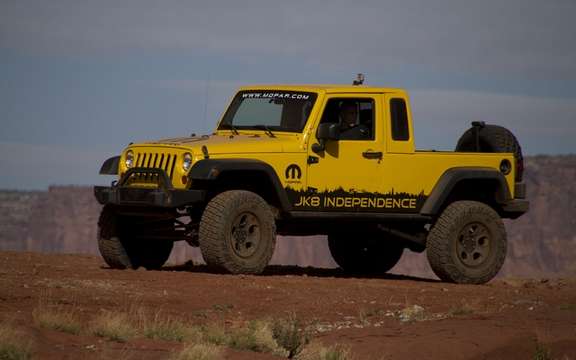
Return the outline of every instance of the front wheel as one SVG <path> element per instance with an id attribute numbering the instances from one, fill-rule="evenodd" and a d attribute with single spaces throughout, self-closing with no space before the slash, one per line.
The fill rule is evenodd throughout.
<path id="1" fill-rule="evenodd" d="M 486 204 L 474 201 L 456 201 L 446 208 L 431 229 L 427 239 L 427 257 L 433 271 L 441 280 L 456 283 L 483 284 L 495 277 L 504 263 L 507 247 L 506 233 L 503 222 L 497 212 Z"/>
<path id="2" fill-rule="evenodd" d="M 384 238 L 386 236 L 373 234 L 359 237 L 344 233 L 333 233 L 328 236 L 328 243 L 331 254 L 336 263 L 344 270 L 351 273 L 366 273 L 371 274 L 382 273 L 386 273 L 396 265 L 402 256 L 404 248 L 403 244 L 399 241 L 390 237 Z"/>
<path id="3" fill-rule="evenodd" d="M 138 229 L 133 220 L 127 217 L 121 217 L 115 212 L 113 207 L 105 206 L 101 213 L 98 225 L 98 246 L 100 254 L 109 267 L 116 269 L 135 269 L 143 267 L 149 270 L 153 270 L 161 268 L 168 259 L 173 247 L 173 241 L 142 238 L 136 238 L 134 235 Z"/>
<path id="4" fill-rule="evenodd" d="M 275 220 L 269 205 L 258 195 L 250 191 L 238 190 L 232 190 L 218 194 L 207 205 L 202 216 L 199 229 L 199 243 L 203 258 L 209 266 L 235 274 L 260 274 L 268 264 L 273 254 L 275 246 Z"/>

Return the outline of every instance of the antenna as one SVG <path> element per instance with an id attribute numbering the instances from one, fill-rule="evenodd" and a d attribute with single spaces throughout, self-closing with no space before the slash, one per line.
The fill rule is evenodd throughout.
<path id="1" fill-rule="evenodd" d="M 206 130 L 207 126 L 207 110 L 209 98 L 209 92 L 211 80 L 210 72 L 208 72 L 205 87 L 205 93 L 204 112 L 203 127 L 203 131 L 208 131 Z"/>
<path id="2" fill-rule="evenodd" d="M 364 83 L 365 77 L 363 73 L 358 73 L 355 80 L 354 79 L 352 85 L 357 86 L 362 85 Z"/>

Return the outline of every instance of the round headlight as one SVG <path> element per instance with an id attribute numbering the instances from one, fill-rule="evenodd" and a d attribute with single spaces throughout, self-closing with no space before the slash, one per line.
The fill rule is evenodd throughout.
<path id="1" fill-rule="evenodd" d="M 192 155 L 189 153 L 185 153 L 183 156 L 183 162 L 182 167 L 184 171 L 188 171 L 191 167 L 192 163 Z"/>
<path id="2" fill-rule="evenodd" d="M 129 168 L 133 167 L 134 161 L 134 155 L 132 151 L 130 150 L 126 152 L 125 157 L 125 165 L 128 169 Z"/>

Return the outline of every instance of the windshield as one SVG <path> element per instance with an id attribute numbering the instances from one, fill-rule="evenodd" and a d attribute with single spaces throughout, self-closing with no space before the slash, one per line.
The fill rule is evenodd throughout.
<path id="1" fill-rule="evenodd" d="M 305 92 L 279 91 L 241 91 L 236 95 L 226 113 L 218 128 L 219 130 L 236 129 L 241 130 L 248 129 L 261 130 L 266 129 L 275 131 L 296 132 L 301 132 L 305 125 L 309 116 L 317 96 L 315 93 Z"/>

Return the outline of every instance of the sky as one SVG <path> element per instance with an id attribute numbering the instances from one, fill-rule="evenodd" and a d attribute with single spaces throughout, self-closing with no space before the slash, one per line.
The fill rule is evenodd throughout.
<path id="1" fill-rule="evenodd" d="M 526 155 L 576 153 L 576 0 L 504 0 L 300 1 L 243 1 L 112 0 L 86 1 L 68 0 L 0 0 L 0 189 L 45 189 L 50 185 L 77 184 L 108 184 L 113 178 L 97 175 L 102 161 L 121 152 L 129 142 L 211 132 L 237 87 L 250 84 L 301 83 L 349 84 L 358 72 L 366 74 L 366 85 L 404 88 L 409 90 L 414 119 L 416 146 L 420 149 L 453 149 L 459 137 L 473 120 L 502 125 L 516 133 Z"/>

